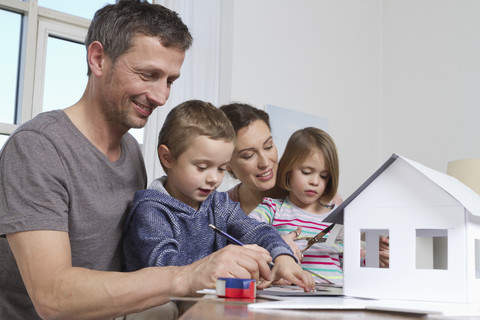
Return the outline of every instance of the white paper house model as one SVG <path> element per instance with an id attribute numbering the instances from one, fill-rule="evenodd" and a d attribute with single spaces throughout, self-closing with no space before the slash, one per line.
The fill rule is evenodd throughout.
<path id="1" fill-rule="evenodd" d="M 357 190 L 326 219 L 344 224 L 344 294 L 348 296 L 381 299 L 415 300 L 464 303 L 480 303 L 480 196 L 456 179 L 394 154 Z M 379 268 L 379 235 L 389 236 L 390 245 L 390 259 L 388 268 Z M 360 252 L 363 245 L 366 249 L 365 264 L 361 263 Z"/>

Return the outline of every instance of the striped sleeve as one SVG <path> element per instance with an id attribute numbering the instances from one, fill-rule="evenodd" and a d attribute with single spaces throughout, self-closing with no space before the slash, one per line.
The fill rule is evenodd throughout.
<path id="1" fill-rule="evenodd" d="M 266 222 L 270 224 L 273 222 L 275 213 L 277 210 L 278 206 L 276 202 L 271 198 L 265 197 L 262 201 L 248 216 L 262 222 Z"/>

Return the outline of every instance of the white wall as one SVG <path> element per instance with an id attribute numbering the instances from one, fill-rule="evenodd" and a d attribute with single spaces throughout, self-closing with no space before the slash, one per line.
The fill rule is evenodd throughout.
<path id="1" fill-rule="evenodd" d="M 381 147 L 380 132 L 380 53 L 379 49 L 380 37 L 379 19 L 380 9 L 379 0 L 356 0 L 334 1 L 302 0 L 233 0 L 233 8 L 231 46 L 231 83 L 220 81 L 226 85 L 230 85 L 230 99 L 247 102 L 261 108 L 266 104 L 272 104 L 329 118 L 329 132 L 335 140 L 339 151 L 341 166 L 341 179 L 340 192 L 345 197 L 361 184 L 377 167 Z"/>
<path id="2" fill-rule="evenodd" d="M 446 172 L 448 161 L 466 158 L 480 158 L 480 18 L 480 0 L 384 0 L 383 5 L 383 122 L 383 131 L 382 152 L 384 156 L 396 152 L 442 172 Z"/>
<path id="3" fill-rule="evenodd" d="M 340 193 L 346 198 L 394 152 L 445 172 L 448 161 L 466 157 L 480 157 L 480 126 L 474 124 L 479 120 L 480 78 L 480 18 L 480 1 L 451 0 L 223 0 L 222 16 L 223 29 L 221 57 L 220 102 L 243 101 L 261 108 L 266 104 L 272 104 L 329 118 L 329 132 L 338 144 L 341 166 Z"/>

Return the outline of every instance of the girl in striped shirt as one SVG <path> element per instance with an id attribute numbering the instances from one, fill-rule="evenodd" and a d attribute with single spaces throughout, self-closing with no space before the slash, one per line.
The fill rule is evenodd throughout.
<path id="1" fill-rule="evenodd" d="M 331 224 L 322 222 L 330 213 L 334 206 L 331 201 L 337 192 L 339 176 L 339 168 L 338 157 L 334 141 L 327 133 L 317 128 L 309 127 L 297 131 L 291 136 L 287 144 L 283 155 L 279 163 L 276 187 L 281 199 L 264 198 L 260 205 L 248 216 L 269 223 L 275 227 L 289 244 L 299 260 L 302 268 L 312 273 L 317 283 L 331 282 L 339 286 L 343 285 L 342 257 L 343 259 L 342 226 L 337 225 L 324 237 L 327 241 L 317 243 L 301 254 L 301 250 L 307 245 L 307 239 L 314 236 Z M 295 242 L 291 241 L 290 233 L 296 233 Z"/>

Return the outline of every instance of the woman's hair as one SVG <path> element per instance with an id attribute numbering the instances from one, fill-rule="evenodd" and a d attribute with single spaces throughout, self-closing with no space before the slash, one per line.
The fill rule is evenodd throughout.
<path id="1" fill-rule="evenodd" d="M 290 191 L 289 182 L 290 172 L 297 163 L 303 161 L 311 155 L 315 147 L 319 149 L 325 160 L 326 167 L 330 174 L 330 178 L 321 198 L 323 202 L 330 202 L 337 192 L 339 180 L 339 164 L 337 152 L 335 144 L 332 138 L 324 131 L 320 129 L 312 127 L 308 127 L 303 129 L 298 130 L 292 134 L 288 141 L 283 154 L 279 162 L 276 185 L 277 188 L 287 191 Z"/>
<path id="2" fill-rule="evenodd" d="M 223 140 L 229 142 L 235 142 L 235 132 L 230 122 L 227 118 L 224 113 L 210 103 L 198 100 L 190 100 L 180 104 L 171 110 L 167 116 L 158 137 L 158 147 L 163 144 L 168 147 L 173 159 L 177 159 L 191 144 L 194 139 L 199 136 L 206 136 L 214 140 Z M 161 164 L 166 173 L 167 172 L 165 167 Z"/>
<path id="3" fill-rule="evenodd" d="M 87 49 L 93 41 L 99 41 L 103 46 L 105 52 L 114 64 L 119 57 L 130 49 L 133 44 L 132 39 L 139 33 L 148 36 L 157 37 L 164 47 L 171 47 L 186 51 L 191 45 L 193 40 L 188 28 L 182 21 L 176 12 L 157 4 L 151 4 L 146 1 L 134 0 L 122 0 L 115 4 L 107 5 L 97 11 L 92 20 L 85 41 Z M 89 67 L 88 76 L 91 72 Z"/>
<path id="4" fill-rule="evenodd" d="M 271 131 L 269 116 L 265 111 L 256 108 L 250 105 L 241 103 L 232 103 L 225 105 L 221 106 L 220 108 L 226 115 L 232 124 L 235 131 L 236 132 L 243 128 L 248 126 L 256 120 L 260 120 L 264 122 L 268 127 Z"/>

